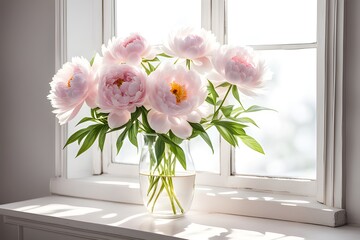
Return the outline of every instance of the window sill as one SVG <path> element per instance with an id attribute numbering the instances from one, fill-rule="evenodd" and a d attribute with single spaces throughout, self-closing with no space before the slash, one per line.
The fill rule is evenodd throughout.
<path id="1" fill-rule="evenodd" d="M 191 211 L 183 218 L 173 219 L 159 219 L 153 218 L 145 212 L 143 206 L 132 204 L 117 203 L 60 196 L 51 196 L 42 198 L 8 204 L 0 206 L 0 215 L 4 215 L 4 222 L 16 225 L 21 229 L 32 229 L 87 239 L 101 239 L 105 240 L 124 239 L 168 240 L 173 239 L 262 239 L 326 239 L 330 240 L 341 239 L 356 239 L 360 232 L 360 228 L 349 226 L 334 228 L 305 224 L 222 214 Z"/>
<path id="2" fill-rule="evenodd" d="M 334 227 L 346 224 L 346 215 L 345 210 L 329 207 L 319 203 L 314 199 L 310 197 L 298 196 L 281 194 L 277 194 L 270 192 L 257 192 L 249 190 L 225 188 L 214 187 L 210 186 L 197 186 L 192 206 L 192 210 L 201 211 L 212 213 L 220 213 L 273 219 L 315 224 Z M 51 180 L 51 192 L 54 194 L 93 199 L 117 202 L 137 204 L 142 204 L 142 202 L 137 179 L 123 178 L 105 175 L 74 179 L 67 179 L 55 178 Z"/>

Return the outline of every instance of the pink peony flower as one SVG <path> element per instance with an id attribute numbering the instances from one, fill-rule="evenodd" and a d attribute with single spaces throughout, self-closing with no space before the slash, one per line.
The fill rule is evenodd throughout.
<path id="1" fill-rule="evenodd" d="M 211 80 L 225 80 L 233 84 L 237 85 L 240 91 L 247 95 L 254 95 L 256 90 L 262 87 L 264 81 L 267 76 L 267 68 L 264 61 L 259 60 L 255 55 L 252 49 L 247 47 L 234 47 L 225 45 L 219 48 L 213 59 L 213 64 L 216 71 L 211 73 L 208 77 Z"/>
<path id="2" fill-rule="evenodd" d="M 141 106 L 144 101 L 146 92 L 146 82 L 147 76 L 141 69 L 125 64 L 119 65 L 112 65 L 104 67 L 100 72 L 98 77 L 99 79 L 98 95 L 97 102 L 102 112 L 106 112 L 110 113 L 108 117 L 108 123 L 111 128 L 116 128 L 121 126 L 127 122 L 130 118 L 130 113 L 136 110 L 136 107 Z"/>
<path id="3" fill-rule="evenodd" d="M 107 63 L 114 64 L 125 63 L 134 65 L 138 65 L 142 62 L 142 58 L 147 59 L 151 59 L 155 58 L 155 57 L 158 52 L 155 48 L 149 45 L 145 38 L 138 34 L 134 33 L 129 36 L 128 38 L 124 39 L 117 38 L 113 37 L 112 39 L 108 41 L 108 46 L 102 45 L 102 53 L 104 57 L 104 61 Z"/>
<path id="4" fill-rule="evenodd" d="M 209 31 L 202 29 L 196 29 L 189 27 L 181 28 L 169 35 L 169 39 L 167 43 L 165 43 L 164 48 L 165 53 L 172 56 L 176 56 L 181 58 L 193 60 L 194 65 L 197 70 L 201 71 L 206 71 L 210 70 L 211 66 L 210 57 L 218 45 L 215 36 Z"/>
<path id="5" fill-rule="evenodd" d="M 183 139 L 188 138 L 192 132 L 192 128 L 188 121 L 198 123 L 202 119 L 198 108 L 205 100 L 207 93 L 200 77 L 195 71 L 187 70 L 181 65 L 165 64 L 150 75 L 150 78 L 148 82 L 148 101 L 152 108 L 148 115 L 148 120 L 151 127 L 158 133 L 166 133 L 171 129 L 174 134 Z"/>
<path id="6" fill-rule="evenodd" d="M 50 82 L 51 89 L 48 98 L 51 102 L 52 107 L 56 109 L 52 112 L 55 112 L 60 124 L 65 124 L 76 116 L 85 101 L 91 108 L 96 107 L 95 103 L 96 93 L 96 84 L 94 80 L 95 71 L 90 67 L 90 63 L 83 57 L 74 57 L 71 62 L 65 63 L 61 69 L 55 74 L 51 83 Z"/>

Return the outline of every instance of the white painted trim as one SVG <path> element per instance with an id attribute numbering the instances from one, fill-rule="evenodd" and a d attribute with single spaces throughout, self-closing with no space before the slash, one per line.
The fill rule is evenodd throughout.
<path id="1" fill-rule="evenodd" d="M 67 0 L 56 0 L 55 5 L 55 71 L 61 68 L 61 67 L 67 60 L 67 15 L 66 17 Z M 56 123 L 55 124 L 55 176 L 60 177 L 67 178 L 67 166 L 66 162 L 67 156 L 67 152 L 62 149 L 66 142 L 67 136 L 67 125 L 60 126 L 57 119 L 55 119 Z"/>
<path id="2" fill-rule="evenodd" d="M 202 28 L 203 28 L 207 30 L 211 30 L 211 23 L 212 17 L 211 8 L 212 0 L 201 0 L 201 24 Z"/>
<path id="3" fill-rule="evenodd" d="M 225 0 L 212 0 L 211 5 L 211 29 L 212 31 L 215 35 L 219 43 L 222 44 L 226 43 L 225 32 L 225 28 L 226 24 L 225 19 Z"/>
<path id="4" fill-rule="evenodd" d="M 258 191 L 265 191 L 273 193 L 282 193 L 305 196 L 316 196 L 316 182 L 312 180 L 300 179 L 278 178 L 271 177 L 249 176 L 240 175 L 232 176 L 221 176 L 217 174 L 209 173 L 197 173 L 196 184 L 202 185 L 206 185 L 219 187 L 228 188 L 244 189 Z"/>
<path id="5" fill-rule="evenodd" d="M 344 0 L 337 0 L 327 1 L 323 0 L 318 3 L 326 7 L 326 13 L 321 23 L 325 25 L 325 31 L 319 33 L 324 35 L 318 38 L 325 40 L 325 47 L 319 52 L 319 56 L 326 59 L 325 64 L 318 71 L 323 80 L 320 84 L 323 84 L 324 93 L 319 94 L 319 101 L 324 101 L 324 112 L 320 113 L 318 124 L 318 135 L 324 138 L 324 144 L 319 146 L 318 164 L 317 168 L 318 172 L 318 193 L 317 197 L 318 201 L 325 203 L 326 205 L 340 208 L 344 208 L 344 192 L 343 141 L 343 47 L 344 25 Z M 320 121 L 323 120 L 323 126 Z"/>
<path id="6" fill-rule="evenodd" d="M 251 47 L 255 50 L 297 50 L 313 48 L 317 48 L 317 43 L 295 43 L 291 44 L 278 44 L 260 45 L 248 45 Z"/>
<path id="7" fill-rule="evenodd" d="M 346 223 L 345 210 L 334 208 L 318 203 L 315 199 L 311 197 L 274 193 L 266 191 L 256 191 L 240 189 L 199 185 L 196 186 L 195 195 L 192 206 L 192 210 L 198 210 L 208 212 L 218 212 L 228 214 L 267 218 L 316 224 L 330 226 L 340 226 Z M 54 194 L 118 202 L 137 204 L 142 204 L 142 200 L 137 179 L 116 177 L 109 175 L 98 176 L 80 179 L 52 179 L 51 182 L 52 193 Z"/>
<path id="8" fill-rule="evenodd" d="M 116 15 L 115 13 L 116 9 L 116 1 L 114 0 L 103 0 L 103 22 L 102 26 L 103 32 L 103 43 L 107 43 L 109 39 L 110 39 L 114 36 L 116 36 L 116 27 L 115 29 Z"/>

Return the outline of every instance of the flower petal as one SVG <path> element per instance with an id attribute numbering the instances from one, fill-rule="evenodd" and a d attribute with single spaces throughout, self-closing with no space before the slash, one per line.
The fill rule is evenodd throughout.
<path id="1" fill-rule="evenodd" d="M 111 112 L 108 117 L 108 123 L 110 128 L 115 128 L 120 127 L 129 121 L 130 117 L 130 112 L 129 112 L 125 110 L 123 111 L 115 112 Z"/>
<path id="2" fill-rule="evenodd" d="M 159 112 L 157 112 L 153 110 L 151 110 L 148 114 L 148 121 L 150 125 L 150 127 L 156 131 L 158 133 L 167 133 L 170 129 L 170 123 L 167 116 L 166 115 Z"/>
<path id="3" fill-rule="evenodd" d="M 182 118 L 177 118 L 173 117 L 171 123 L 171 129 L 174 134 L 178 137 L 185 139 L 191 136 L 192 132 L 192 128 L 190 124 L 185 120 Z"/>
<path id="4" fill-rule="evenodd" d="M 187 121 L 194 123 L 199 123 L 201 119 L 201 117 L 198 111 L 192 111 L 189 115 L 185 116 L 187 117 Z"/>

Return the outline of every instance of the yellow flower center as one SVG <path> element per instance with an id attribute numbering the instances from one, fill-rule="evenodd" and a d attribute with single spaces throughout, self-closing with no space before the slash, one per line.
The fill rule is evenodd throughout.
<path id="1" fill-rule="evenodd" d="M 187 96 L 187 93 L 185 87 L 175 82 L 173 82 L 170 84 L 171 88 L 170 92 L 174 95 L 175 95 L 176 99 L 176 103 L 179 104 L 181 101 L 186 100 Z"/>
<path id="2" fill-rule="evenodd" d="M 120 78 L 118 79 L 113 83 L 116 84 L 118 87 L 119 89 L 122 85 L 124 81 L 124 80 Z"/>
<path id="3" fill-rule="evenodd" d="M 67 87 L 70 88 L 71 86 L 71 82 L 74 78 L 73 74 L 68 80 L 67 83 Z"/>

